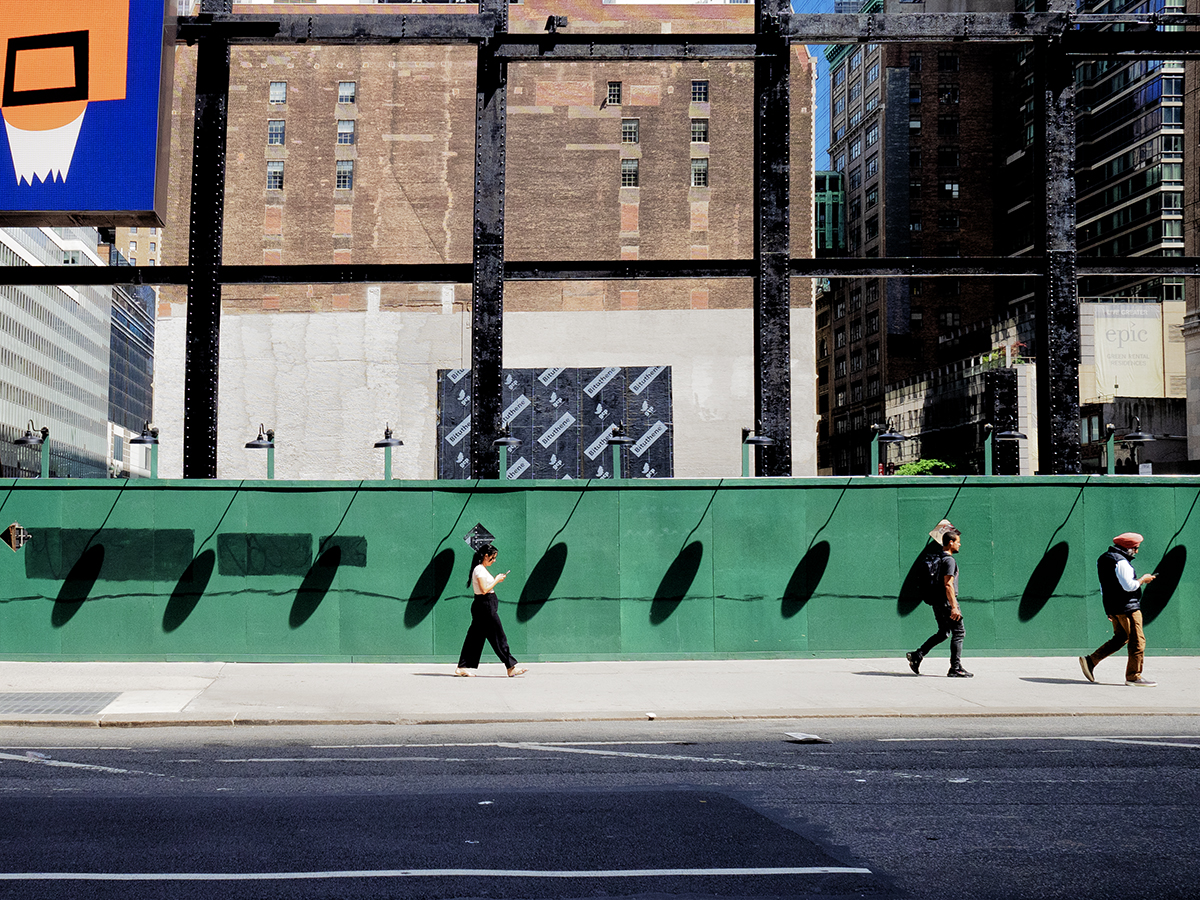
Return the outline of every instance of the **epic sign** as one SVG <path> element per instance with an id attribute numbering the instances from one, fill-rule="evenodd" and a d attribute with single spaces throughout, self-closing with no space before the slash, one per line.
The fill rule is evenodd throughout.
<path id="1" fill-rule="evenodd" d="M 0 138 L 0 225 L 135 224 L 159 225 L 165 201 L 174 35 L 173 0 L 0 0 L 0 115 L 5 123 Z"/>

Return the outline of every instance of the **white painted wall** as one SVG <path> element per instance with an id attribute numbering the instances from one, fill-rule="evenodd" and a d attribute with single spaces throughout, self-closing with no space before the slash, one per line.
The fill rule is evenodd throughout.
<path id="1" fill-rule="evenodd" d="M 470 366 L 469 317 L 461 312 L 386 311 L 222 316 L 218 428 L 218 478 L 265 478 L 266 453 L 244 448 L 261 424 L 276 430 L 276 477 L 282 479 L 349 479 L 382 477 L 383 451 L 372 448 L 388 422 L 406 446 L 393 452 L 393 477 L 432 479 L 436 470 L 436 370 Z M 741 470 L 741 428 L 752 426 L 754 396 L 751 310 L 508 313 L 505 317 L 504 364 L 507 368 L 666 365 L 672 366 L 675 477 L 738 477 Z M 155 423 L 161 428 L 160 476 L 182 477 L 185 317 L 175 315 L 158 319 L 156 341 Z M 793 384 L 793 474 L 815 475 L 815 371 L 812 309 L 794 309 L 792 316 Z"/>

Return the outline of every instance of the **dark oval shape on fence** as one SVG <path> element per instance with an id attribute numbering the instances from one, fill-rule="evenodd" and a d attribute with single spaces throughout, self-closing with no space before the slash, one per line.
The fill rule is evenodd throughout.
<path id="1" fill-rule="evenodd" d="M 703 555 L 703 544 L 698 541 L 694 541 L 683 548 L 668 568 L 655 593 L 650 612 L 650 623 L 656 625 L 661 624 L 673 613 L 690 589 L 698 572 Z"/>
<path id="2" fill-rule="evenodd" d="M 811 598 L 820 582 L 827 567 L 831 553 L 830 543 L 826 541 L 819 541 L 808 549 L 794 570 L 784 591 L 781 604 L 781 613 L 784 618 L 790 618 L 797 614 Z"/>
<path id="3" fill-rule="evenodd" d="M 411 591 L 405 607 L 404 622 L 406 628 L 413 628 L 420 624 L 429 614 L 447 586 L 453 573 L 455 554 L 451 548 L 445 548 L 430 559 L 418 578 Z"/>
<path id="4" fill-rule="evenodd" d="M 1186 565 L 1187 551 L 1185 546 L 1177 545 L 1166 553 L 1151 573 L 1157 575 L 1156 579 L 1145 586 L 1143 590 L 1142 607 L 1144 624 L 1149 625 L 1165 608 L 1180 583 Z"/>
<path id="5" fill-rule="evenodd" d="M 563 541 L 551 546 L 537 562 L 527 578 L 518 602 L 517 613 L 518 621 L 525 622 L 531 620 L 550 599 L 564 570 L 569 548 Z"/>
<path id="6" fill-rule="evenodd" d="M 1018 617 L 1021 622 L 1030 621 L 1041 611 L 1055 591 L 1064 573 L 1069 556 L 1069 543 L 1062 541 L 1047 550 L 1032 572 L 1021 598 L 1018 609 Z"/>
<path id="7" fill-rule="evenodd" d="M 930 541 L 914 559 L 901 585 L 898 596 L 897 609 L 899 615 L 908 616 L 925 601 L 929 589 L 929 569 L 924 560 L 925 556 L 930 553 L 940 553 L 941 549 L 936 542 Z"/>
<path id="8" fill-rule="evenodd" d="M 215 567 L 216 553 L 211 547 L 196 555 L 186 568 L 180 577 L 164 611 L 162 625 L 163 630 L 168 633 L 177 629 L 188 617 L 196 606 L 206 590 Z"/>
<path id="9" fill-rule="evenodd" d="M 289 626 L 294 629 L 303 625 L 314 613 L 326 595 L 341 563 L 342 549 L 340 545 L 334 545 L 321 553 L 311 566 L 296 594 L 289 616 Z"/>
<path id="10" fill-rule="evenodd" d="M 84 602 L 88 600 L 98 578 L 104 561 L 105 551 L 103 544 L 96 544 L 83 551 L 67 574 L 53 607 L 51 619 L 52 626 L 56 628 L 64 626 L 78 612 Z"/>

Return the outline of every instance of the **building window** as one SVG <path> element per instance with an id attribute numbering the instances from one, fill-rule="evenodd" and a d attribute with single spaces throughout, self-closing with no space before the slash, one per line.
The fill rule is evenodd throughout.
<path id="1" fill-rule="evenodd" d="M 922 98 L 921 93 L 921 85 L 916 85 L 910 86 L 910 93 L 909 102 L 912 104 L 919 104 Z"/>
<path id="2" fill-rule="evenodd" d="M 878 142 L 880 129 L 877 121 L 867 130 L 865 139 L 867 148 Z"/>
<path id="3" fill-rule="evenodd" d="M 878 344 L 873 344 L 868 347 L 866 357 L 866 364 L 869 366 L 874 366 L 879 364 L 880 356 L 880 349 Z M 878 315 L 874 316 L 875 326 L 872 332 L 869 324 L 868 329 L 870 333 L 878 333 Z"/>
<path id="4" fill-rule="evenodd" d="M 878 79 L 880 71 L 880 63 L 875 61 L 867 71 L 866 76 L 866 83 L 870 84 L 874 82 Z"/>
<path id="5" fill-rule="evenodd" d="M 910 73 L 920 73 L 922 70 L 922 57 L 920 53 L 910 53 L 909 60 L 909 67 Z"/>
<path id="6" fill-rule="evenodd" d="M 1162 93 L 1164 97 L 1182 97 L 1183 93 L 1183 76 L 1163 76 L 1162 81 Z"/>
<path id="7" fill-rule="evenodd" d="M 938 152 L 938 166 L 942 168 L 958 168 L 960 164 L 960 152 L 958 148 L 950 147 L 939 147 Z"/>
<path id="8" fill-rule="evenodd" d="M 862 91 L 862 87 L 861 83 L 856 81 L 851 86 L 848 93 L 848 99 L 850 103 L 853 103 L 861 97 Z"/>
<path id="9" fill-rule="evenodd" d="M 866 208 L 869 210 L 877 205 L 879 196 L 879 191 L 878 186 L 872 186 L 866 193 Z"/>
<path id="10" fill-rule="evenodd" d="M 862 293 L 860 289 L 856 289 L 851 292 L 850 297 L 849 309 L 853 312 L 861 309 L 862 303 Z"/>
<path id="11" fill-rule="evenodd" d="M 607 85 L 606 105 L 621 105 L 622 101 L 622 83 L 618 81 L 610 81 Z"/>
<path id="12" fill-rule="evenodd" d="M 874 154 L 868 158 L 865 164 L 865 174 L 868 179 L 878 174 L 879 167 L 878 164 L 878 154 Z"/>
<path id="13" fill-rule="evenodd" d="M 1183 197 L 1182 193 L 1175 191 L 1167 191 L 1162 193 L 1162 209 L 1165 211 L 1181 211 L 1183 207 Z"/>
<path id="14" fill-rule="evenodd" d="M 840 349 L 846 346 L 846 332 L 844 328 L 835 330 L 834 337 L 834 345 L 835 349 Z"/>
<path id="15" fill-rule="evenodd" d="M 847 305 L 845 299 L 837 301 L 835 305 L 835 309 L 834 316 L 836 320 L 842 318 L 846 315 L 847 309 Z"/>
<path id="16" fill-rule="evenodd" d="M 922 183 L 919 178 L 910 179 L 909 194 L 910 199 L 918 199 L 921 197 Z"/>
<path id="17" fill-rule="evenodd" d="M 861 64 L 862 56 L 862 50 L 857 50 L 850 56 L 849 67 L 851 69 L 855 69 Z"/>
<path id="18" fill-rule="evenodd" d="M 878 107 L 879 103 L 879 92 L 877 91 L 869 95 L 865 103 L 865 112 L 869 113 Z"/>
<path id="19" fill-rule="evenodd" d="M 834 115 L 838 116 L 844 113 L 846 106 L 846 98 L 844 94 L 838 96 L 834 101 Z"/>
<path id="20" fill-rule="evenodd" d="M 959 133 L 959 117 L 956 115 L 945 115 L 939 116 L 938 123 L 938 137 L 956 137 Z"/>
<path id="21" fill-rule="evenodd" d="M 1162 120 L 1164 125 L 1174 125 L 1178 126 L 1182 125 L 1183 119 L 1183 110 L 1181 106 L 1162 106 Z"/>
<path id="22" fill-rule="evenodd" d="M 846 164 L 846 158 L 844 153 L 837 155 L 834 167 L 835 171 L 841 172 L 845 170 Z"/>
<path id="23" fill-rule="evenodd" d="M 849 340 L 853 343 L 861 341 L 863 334 L 863 324 L 860 322 L 856 322 L 850 326 Z"/>
<path id="24" fill-rule="evenodd" d="M 957 105 L 959 102 L 959 86 L 954 84 L 939 85 L 938 95 L 940 104 Z"/>
<path id="25" fill-rule="evenodd" d="M 80 265 L 81 261 L 81 255 L 79 250 L 63 250 L 63 265 Z"/>
<path id="26" fill-rule="evenodd" d="M 848 126 L 852 128 L 858 125 L 861 121 L 863 116 L 863 112 L 861 108 L 856 108 L 850 115 L 848 122 Z"/>
<path id="27" fill-rule="evenodd" d="M 956 213 L 948 213 L 944 212 L 939 214 L 938 221 L 939 230 L 946 231 L 958 231 L 960 227 L 960 216 Z"/>
<path id="28" fill-rule="evenodd" d="M 149 252 L 153 253 L 156 252 L 156 242 L 150 242 L 149 248 Z"/>
<path id="29" fill-rule="evenodd" d="M 916 137 L 921 133 L 922 123 L 920 118 L 910 118 L 909 123 L 909 132 L 910 140 Z"/>
<path id="30" fill-rule="evenodd" d="M 861 351 L 856 351 L 851 354 L 850 363 L 850 371 L 854 373 L 862 372 L 863 366 L 863 356 Z"/>
<path id="31" fill-rule="evenodd" d="M 280 160 L 267 161 L 267 190 L 282 190 L 284 185 L 284 162 Z"/>
<path id="32" fill-rule="evenodd" d="M 939 193 L 940 199 L 958 199 L 959 195 L 959 182 L 954 182 L 946 181 L 940 183 Z"/>
<path id="33" fill-rule="evenodd" d="M 269 89 L 269 104 L 286 104 L 287 82 L 270 82 Z"/>
<path id="34" fill-rule="evenodd" d="M 137 252 L 138 248 L 136 241 L 130 241 L 129 246 L 129 250 L 131 254 Z"/>
<path id="35" fill-rule="evenodd" d="M 849 155 L 851 161 L 855 160 L 861 155 L 862 149 L 862 140 L 854 140 L 850 146 Z"/>
<path id="36" fill-rule="evenodd" d="M 691 119 L 691 143 L 709 143 L 709 119 Z"/>
<path id="37" fill-rule="evenodd" d="M 847 361 L 844 359 L 838 359 L 835 364 L 835 377 L 845 377 L 847 374 Z"/>
<path id="38" fill-rule="evenodd" d="M 873 306 L 878 303 L 879 297 L 879 286 L 878 282 L 869 282 L 866 288 L 866 300 L 868 307 Z"/>
<path id="39" fill-rule="evenodd" d="M 337 135 L 336 142 L 340 145 L 352 145 L 356 143 L 356 124 L 354 120 L 338 120 L 337 125 Z"/>
<path id="40" fill-rule="evenodd" d="M 356 82 L 350 81 L 339 82 L 338 89 L 338 104 L 352 104 L 356 103 Z"/>
<path id="41" fill-rule="evenodd" d="M 639 143 L 639 119 L 633 118 L 629 119 L 622 119 L 621 124 L 621 143 L 634 144 Z"/>
<path id="42" fill-rule="evenodd" d="M 956 327 L 960 325 L 961 315 L 958 311 L 945 311 L 939 314 L 939 320 L 942 325 L 946 327 Z"/>
<path id="43" fill-rule="evenodd" d="M 335 187 L 339 190 L 349 190 L 353 189 L 354 172 L 354 160 L 337 160 L 335 171 L 336 176 Z"/>
<path id="44" fill-rule="evenodd" d="M 920 213 L 911 213 L 910 215 L 909 228 L 911 232 L 922 232 L 922 218 Z"/>
<path id="45" fill-rule="evenodd" d="M 872 216 L 866 220 L 865 227 L 865 235 L 867 241 L 877 239 L 879 233 L 878 216 Z"/>
<path id="46" fill-rule="evenodd" d="M 639 161 L 636 159 L 623 159 L 621 162 L 621 187 L 639 187 Z"/>
<path id="47" fill-rule="evenodd" d="M 284 145 L 285 141 L 285 124 L 284 120 L 268 120 L 268 126 L 267 145 Z"/>
<path id="48" fill-rule="evenodd" d="M 850 190 L 857 190 L 861 185 L 862 178 L 860 169 L 856 167 L 855 169 L 850 172 L 849 181 L 849 186 Z"/>
<path id="49" fill-rule="evenodd" d="M 955 72 L 959 71 L 959 56 L 956 52 L 942 50 L 938 52 L 938 70 L 941 72 Z"/>
<path id="50" fill-rule="evenodd" d="M 709 102 L 709 83 L 706 79 L 702 81 L 692 81 L 691 94 L 691 98 L 692 102 Z"/>
<path id="51" fill-rule="evenodd" d="M 922 163 L 921 149 L 919 148 L 909 150 L 909 168 L 911 169 L 920 170 Z"/>
<path id="52" fill-rule="evenodd" d="M 844 65 L 832 73 L 832 87 L 836 89 L 845 82 L 847 71 Z"/>
<path id="53" fill-rule="evenodd" d="M 707 158 L 691 160 L 691 187 L 709 187 L 709 161 Z"/>

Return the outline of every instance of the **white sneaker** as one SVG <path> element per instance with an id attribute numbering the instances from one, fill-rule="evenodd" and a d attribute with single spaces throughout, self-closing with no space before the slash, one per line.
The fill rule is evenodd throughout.
<path id="1" fill-rule="evenodd" d="M 1132 679 L 1126 679 L 1126 685 L 1133 686 L 1153 687 L 1158 685 L 1155 681 L 1149 680 L 1139 675 Z"/>

